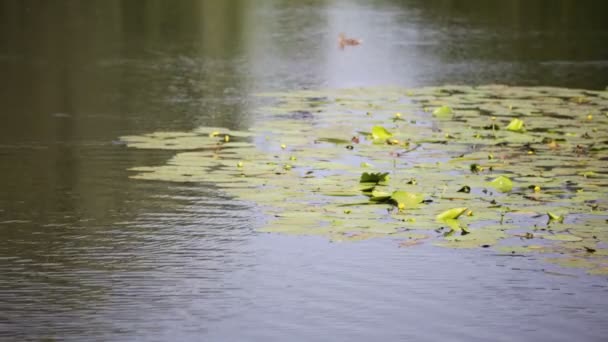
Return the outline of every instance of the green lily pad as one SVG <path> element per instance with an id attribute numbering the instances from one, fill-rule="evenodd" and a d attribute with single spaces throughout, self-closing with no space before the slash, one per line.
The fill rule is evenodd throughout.
<path id="1" fill-rule="evenodd" d="M 316 139 L 316 141 L 321 142 L 326 142 L 336 144 L 350 144 L 351 142 L 350 140 L 337 138 L 325 138 L 324 137 Z"/>
<path id="2" fill-rule="evenodd" d="M 363 174 L 362 172 L 359 182 L 362 183 L 372 183 L 376 184 L 381 183 L 387 183 L 390 178 L 389 173 L 387 172 L 381 173 L 383 172 L 373 173 L 364 172 Z"/>
<path id="3" fill-rule="evenodd" d="M 436 216 L 436 220 L 441 221 L 453 219 L 453 220 L 457 219 L 469 209 L 465 207 L 461 207 L 463 208 L 453 208 L 445 211 L 441 213 Z"/>
<path id="4" fill-rule="evenodd" d="M 137 149 L 174 150 L 174 155 L 165 161 L 131 166 L 129 176 L 136 181 L 202 183 L 232 200 L 255 206 L 261 230 L 277 233 L 320 236 L 336 241 L 356 241 L 381 237 L 393 238 L 405 232 L 431 235 L 429 243 L 452 248 L 476 248 L 497 245 L 503 238 L 506 244 L 524 244 L 529 252 L 554 253 L 569 258 L 580 258 L 590 263 L 589 272 L 602 269 L 608 262 L 606 225 L 608 205 L 606 181 L 608 177 L 608 116 L 600 115 L 608 106 L 607 92 L 550 87 L 513 87 L 497 85 L 477 86 L 447 86 L 406 89 L 395 87 L 372 87 L 348 89 L 306 90 L 263 94 L 265 107 L 250 107 L 254 119 L 250 129 L 241 131 L 215 127 L 202 127 L 186 132 L 158 132 L 122 138 L 127 147 Z M 407 120 L 394 120 L 396 112 L 407 113 Z M 567 224 L 563 218 L 562 212 L 568 212 Z M 508 129 L 498 129 L 508 122 Z M 465 207 L 476 209 L 471 214 Z"/>
<path id="5" fill-rule="evenodd" d="M 484 228 L 482 229 L 476 229 L 465 235 L 454 234 L 446 237 L 445 240 L 434 244 L 441 247 L 458 248 L 471 248 L 488 247 L 496 244 L 501 239 L 505 237 L 505 233 L 494 228 Z"/>
<path id="6" fill-rule="evenodd" d="M 497 190 L 504 193 L 506 192 L 510 192 L 513 188 L 513 184 L 510 178 L 509 178 L 505 176 L 499 176 L 490 182 L 489 185 L 496 189 Z"/>
<path id="7" fill-rule="evenodd" d="M 376 140 L 385 140 L 390 138 L 394 135 L 393 134 L 386 130 L 384 127 L 380 126 L 374 126 L 372 129 L 371 134 L 373 139 Z"/>
<path id="8" fill-rule="evenodd" d="M 442 106 L 437 108 L 433 111 L 433 115 L 439 118 L 447 118 L 452 116 L 453 112 L 451 108 L 448 106 L 444 105 Z"/>
<path id="9" fill-rule="evenodd" d="M 445 235 L 448 236 L 452 236 L 454 232 L 463 232 L 463 234 L 467 234 L 470 232 L 469 231 L 466 226 L 456 219 L 444 219 L 442 220 L 438 220 L 442 223 L 446 224 L 450 229 L 450 231 Z"/>
<path id="10" fill-rule="evenodd" d="M 563 223 L 565 218 L 565 216 L 564 215 L 560 215 L 550 212 L 548 212 L 547 215 L 549 219 L 549 222 L 554 222 Z"/>
<path id="11" fill-rule="evenodd" d="M 548 235 L 543 235 L 544 240 L 545 239 L 559 241 L 573 242 L 582 241 L 583 239 L 577 236 L 572 235 L 560 234 L 550 235 L 546 234 Z"/>
<path id="12" fill-rule="evenodd" d="M 395 191 L 390 195 L 390 199 L 397 205 L 399 209 L 409 209 L 418 207 L 422 202 L 424 200 L 424 196 L 420 194 L 403 191 Z"/>
<path id="13" fill-rule="evenodd" d="M 388 201 L 391 197 L 391 195 L 390 193 L 374 189 L 371 194 L 371 196 L 370 200 L 380 202 Z"/>
<path id="14" fill-rule="evenodd" d="M 506 128 L 506 130 L 516 132 L 520 132 L 520 133 L 525 131 L 524 124 L 523 120 L 515 118 L 514 120 L 513 118 Z"/>

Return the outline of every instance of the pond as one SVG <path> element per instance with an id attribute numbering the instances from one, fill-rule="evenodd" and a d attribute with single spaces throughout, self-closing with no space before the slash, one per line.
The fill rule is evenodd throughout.
<path id="1" fill-rule="evenodd" d="M 0 107 L 3 113 L 0 142 L 0 340 L 199 341 L 366 340 L 541 341 L 601 341 L 608 332 L 608 277 L 606 273 L 606 170 L 608 58 L 608 5 L 598 1 L 336 1 L 114 1 L 5 2 L 0 5 Z M 445 211 L 466 207 L 455 223 L 435 219 Z M 339 46 L 339 33 L 362 41 L 356 46 Z M 373 172 L 389 172 L 390 180 L 375 179 L 365 192 Z M 514 187 L 502 194 L 503 175 Z"/>

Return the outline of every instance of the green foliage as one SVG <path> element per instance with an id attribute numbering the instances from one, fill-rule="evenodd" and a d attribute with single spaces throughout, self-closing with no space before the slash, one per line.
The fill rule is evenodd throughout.
<path id="1" fill-rule="evenodd" d="M 393 137 L 393 134 L 386 130 L 384 127 L 380 126 L 374 126 L 371 131 L 371 135 L 374 140 L 384 141 Z"/>
<path id="2" fill-rule="evenodd" d="M 374 184 L 385 183 L 389 181 L 390 177 L 388 172 L 380 173 L 382 172 L 372 173 L 364 172 L 363 174 L 362 172 L 359 183 L 372 183 Z"/>
<path id="3" fill-rule="evenodd" d="M 513 188 L 513 183 L 510 178 L 509 178 L 505 176 L 499 176 L 490 182 L 489 185 L 496 189 L 497 190 L 504 193 L 506 192 L 510 192 Z"/>
<path id="4" fill-rule="evenodd" d="M 425 197 L 421 194 L 413 193 L 405 191 L 395 191 L 391 194 L 390 198 L 393 203 L 397 205 L 400 210 L 407 209 L 417 208 L 421 204 Z"/>
<path id="5" fill-rule="evenodd" d="M 262 94 L 278 100 L 270 107 L 250 109 L 259 118 L 247 132 L 215 127 L 202 127 L 189 132 L 160 132 L 121 138 L 128 147 L 142 149 L 175 150 L 175 155 L 161 165 L 130 168 L 132 179 L 170 182 L 207 183 L 230 198 L 255 204 L 267 222 L 261 231 L 324 236 L 333 241 L 354 241 L 384 237 L 427 236 L 429 243 L 452 248 L 475 248 L 502 245 L 520 253 L 550 253 L 573 259 L 572 264 L 586 266 L 592 274 L 604 274 L 608 260 L 608 234 L 605 230 L 608 206 L 607 185 L 608 180 L 607 145 L 608 116 L 600 115 L 608 106 L 608 91 L 536 87 L 450 86 L 409 89 L 383 87 Z M 317 113 L 312 120 L 293 119 L 285 113 L 313 112 Z M 515 115 L 526 120 L 514 119 L 501 131 L 502 121 Z M 407 113 L 407 121 L 395 120 L 396 112 Z M 568 212 L 568 220 L 556 213 Z M 453 108 L 457 108 L 458 119 L 454 120 Z M 464 208 L 476 208 L 474 214 Z"/>
<path id="6" fill-rule="evenodd" d="M 565 218 L 565 216 L 564 215 L 560 215 L 550 212 L 547 213 L 547 214 L 549 221 L 549 223 L 554 222 L 563 223 Z"/>
<path id="7" fill-rule="evenodd" d="M 437 215 L 436 218 L 438 221 L 453 220 L 457 219 L 469 209 L 465 207 L 462 208 L 453 208 L 445 211 Z"/>
<path id="8" fill-rule="evenodd" d="M 436 117 L 441 118 L 448 118 L 452 116 L 453 115 L 453 111 L 452 110 L 449 106 L 444 105 L 442 106 L 437 108 L 433 111 L 433 115 Z"/>
<path id="9" fill-rule="evenodd" d="M 519 119 L 515 118 L 514 120 L 513 118 L 506 128 L 506 130 L 507 130 L 520 133 L 525 132 L 524 123 L 521 119 Z"/>

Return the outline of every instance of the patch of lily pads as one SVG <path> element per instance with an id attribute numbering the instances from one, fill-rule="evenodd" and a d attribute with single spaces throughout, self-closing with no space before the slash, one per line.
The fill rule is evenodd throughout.
<path id="1" fill-rule="evenodd" d="M 584 268 L 590 274 L 608 274 L 608 91 L 539 87 L 449 86 L 408 89 L 383 87 L 259 94 L 272 104 L 256 109 L 256 121 L 247 132 L 215 127 L 202 127 L 191 132 L 160 132 L 121 138 L 132 148 L 173 150 L 177 153 L 164 165 L 149 165 L 132 168 L 132 178 L 171 182 L 200 182 L 214 185 L 226 194 L 256 204 L 266 219 L 262 232 L 324 236 L 333 241 L 353 241 L 385 237 L 397 239 L 399 248 L 412 248 L 426 244 L 452 248 L 492 248 L 507 255 L 546 254 L 546 260 L 566 267 Z"/>

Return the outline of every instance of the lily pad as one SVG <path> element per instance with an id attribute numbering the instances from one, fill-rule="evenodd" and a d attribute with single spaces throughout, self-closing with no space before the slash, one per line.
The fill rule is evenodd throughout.
<path id="1" fill-rule="evenodd" d="M 563 223 L 565 218 L 565 216 L 564 215 L 560 215 L 550 212 L 548 212 L 547 215 L 549 219 L 549 222 L 554 222 Z"/>
<path id="2" fill-rule="evenodd" d="M 406 209 L 417 208 L 421 204 L 424 199 L 424 196 L 420 194 L 412 193 L 405 191 L 395 191 L 390 195 L 390 199 L 397 205 L 399 209 Z"/>
<path id="3" fill-rule="evenodd" d="M 359 182 L 362 183 L 372 183 L 376 184 L 381 183 L 387 183 L 390 177 L 388 172 L 384 172 L 372 173 L 364 172 L 363 174 L 362 172 Z"/>
<path id="4" fill-rule="evenodd" d="M 444 105 L 442 106 L 437 108 L 433 111 L 433 115 L 439 118 L 447 118 L 452 116 L 453 115 L 453 111 L 452 110 L 449 106 Z"/>
<path id="5" fill-rule="evenodd" d="M 559 241 L 573 242 L 582 241 L 583 239 L 577 236 L 572 235 L 560 234 L 551 235 L 547 234 L 548 235 L 543 235 L 544 240 L 545 239 Z"/>
<path id="6" fill-rule="evenodd" d="M 251 107 L 253 120 L 250 129 L 241 131 L 218 127 L 202 127 L 186 132 L 157 132 L 121 138 L 130 149 L 174 150 L 174 155 L 163 162 L 132 165 L 128 172 L 135 181 L 202 183 L 229 198 L 255 207 L 261 231 L 277 233 L 321 236 L 336 241 L 354 241 L 436 231 L 429 244 L 455 248 L 482 248 L 498 244 L 503 238 L 507 244 L 531 243 L 522 247 L 532 252 L 553 253 L 568 258 L 580 258 L 590 263 L 589 272 L 599 272 L 608 263 L 606 222 L 608 207 L 607 185 L 608 175 L 608 116 L 600 115 L 608 106 L 607 92 L 550 87 L 447 86 L 406 89 L 395 87 L 372 87 L 348 89 L 306 90 L 263 94 L 265 107 Z M 396 112 L 402 113 L 400 120 L 395 120 Z M 475 208 L 474 213 L 463 208 Z"/>
<path id="7" fill-rule="evenodd" d="M 511 120 L 511 121 L 506 128 L 506 130 L 517 132 L 522 133 L 520 132 L 525 132 L 524 124 L 523 120 L 515 118 L 516 119 Z"/>
<path id="8" fill-rule="evenodd" d="M 376 140 L 386 140 L 392 137 L 394 135 L 393 134 L 386 130 L 384 127 L 380 126 L 374 126 L 372 129 L 371 134 L 373 139 Z"/>
<path id="9" fill-rule="evenodd" d="M 469 209 L 465 207 L 463 208 L 453 208 L 443 212 L 437 215 L 436 218 L 439 221 L 441 221 L 453 219 L 453 220 L 457 219 Z"/>
<path id="10" fill-rule="evenodd" d="M 489 185 L 496 189 L 497 190 L 504 193 L 506 192 L 510 192 L 513 188 L 513 184 L 510 178 L 509 178 L 505 176 L 499 176 L 490 182 Z"/>

